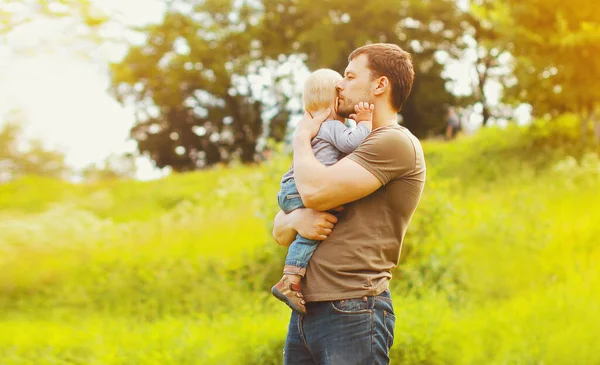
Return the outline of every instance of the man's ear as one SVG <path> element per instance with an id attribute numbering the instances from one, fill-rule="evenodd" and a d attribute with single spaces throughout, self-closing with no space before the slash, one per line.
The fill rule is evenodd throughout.
<path id="1" fill-rule="evenodd" d="M 385 76 L 384 76 L 377 78 L 374 93 L 376 95 L 380 95 L 384 93 L 390 86 L 390 84 L 389 79 Z"/>

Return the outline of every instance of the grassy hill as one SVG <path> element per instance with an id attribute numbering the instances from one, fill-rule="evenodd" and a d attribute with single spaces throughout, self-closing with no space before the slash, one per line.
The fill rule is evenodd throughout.
<path id="1" fill-rule="evenodd" d="M 290 310 L 269 295 L 268 289 L 279 278 L 285 253 L 270 237 L 271 221 L 277 209 L 275 196 L 280 176 L 289 167 L 289 156 L 279 155 L 262 166 L 240 166 L 173 176 L 153 182 L 111 181 L 83 186 L 31 177 L 0 186 L 0 364 L 279 364 Z M 599 364 L 600 290 L 600 224 L 600 160 L 593 148 L 577 148 L 574 120 L 566 118 L 528 129 L 486 130 L 476 135 L 449 143 L 430 141 L 424 143 L 428 167 L 428 180 L 424 195 L 407 235 L 400 265 L 394 272 L 392 289 L 397 319 L 392 364 Z"/>

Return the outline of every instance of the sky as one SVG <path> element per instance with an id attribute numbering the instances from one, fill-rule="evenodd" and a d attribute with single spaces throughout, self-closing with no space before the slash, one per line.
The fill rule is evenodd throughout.
<path id="1" fill-rule="evenodd" d="M 129 131 L 134 122 L 133 112 L 120 104 L 108 93 L 109 81 L 107 70 L 107 61 L 116 61 L 126 53 L 126 47 L 111 45 L 94 48 L 93 52 L 82 54 L 68 44 L 74 40 L 59 20 L 37 20 L 21 27 L 10 33 L 0 45 L 0 115 L 15 107 L 22 109 L 26 114 L 25 137 L 41 139 L 47 147 L 60 150 L 66 154 L 68 164 L 75 169 L 80 169 L 92 163 L 99 163 L 109 155 L 115 153 L 134 152 L 136 148 L 135 142 L 129 139 Z M 139 25 L 160 20 L 164 7 L 161 0 L 94 0 L 97 4 L 110 13 L 117 14 L 117 20 L 127 25 Z M 467 63 L 456 62 L 448 66 L 446 73 L 455 79 L 454 92 L 468 93 L 470 85 L 469 68 Z M 138 158 L 138 179 L 151 179 L 163 176 L 166 172 L 154 168 L 148 159 Z M 496 99 L 499 94 L 499 85 L 491 85 L 489 91 Z M 474 114 L 471 121 L 476 126 L 478 116 Z M 113 35 L 120 34 L 121 29 L 113 29 Z"/>
<path id="2" fill-rule="evenodd" d="M 67 162 L 73 168 L 80 169 L 92 163 L 100 162 L 113 153 L 135 152 L 136 143 L 128 139 L 130 129 L 134 122 L 133 113 L 119 104 L 108 92 L 109 80 L 106 70 L 108 60 L 115 60 L 124 54 L 125 48 L 112 46 L 96 49 L 91 56 L 85 57 L 64 44 L 72 40 L 65 32 L 64 24 L 55 20 L 36 20 L 11 32 L 0 46 L 0 115 L 15 107 L 22 109 L 26 116 L 24 137 L 41 139 L 48 148 L 57 149 L 65 153 Z M 163 10 L 162 2 L 155 0 L 96 0 L 105 9 L 118 12 L 122 20 L 129 25 L 138 25 L 159 20 Z M 162 175 L 146 158 L 140 158 L 138 162 L 138 179 L 151 179 Z"/>

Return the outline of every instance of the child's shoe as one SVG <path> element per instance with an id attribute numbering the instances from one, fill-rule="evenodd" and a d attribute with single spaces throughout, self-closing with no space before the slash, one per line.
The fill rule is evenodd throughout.
<path id="1" fill-rule="evenodd" d="M 301 314 L 306 314 L 306 310 L 305 303 L 302 293 L 300 291 L 300 285 L 292 283 L 285 274 L 280 281 L 276 285 L 272 287 L 271 291 L 274 296 L 289 306 L 293 310 L 297 311 Z"/>

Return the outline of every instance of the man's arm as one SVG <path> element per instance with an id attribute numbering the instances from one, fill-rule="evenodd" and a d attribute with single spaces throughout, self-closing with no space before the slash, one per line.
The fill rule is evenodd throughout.
<path id="1" fill-rule="evenodd" d="M 287 247 L 294 241 L 297 233 L 306 238 L 313 240 L 325 240 L 332 231 L 337 220 L 336 216 L 326 212 L 321 212 L 310 209 L 298 209 L 286 214 L 279 210 L 274 220 L 273 236 L 278 244 Z"/>
<path id="2" fill-rule="evenodd" d="M 298 125 L 293 139 L 294 161 L 294 173 L 297 188 L 305 207 L 323 211 L 357 200 L 370 194 L 382 186 L 382 182 L 370 172 L 355 162 L 345 158 L 331 166 L 326 167 L 316 159 L 312 150 L 311 141 L 317 134 L 323 122 L 330 114 L 329 108 L 327 111 L 318 113 L 312 117 L 307 112 Z"/>
<path id="3" fill-rule="evenodd" d="M 286 215 L 283 211 L 279 211 L 275 216 L 273 230 L 272 234 L 275 240 L 279 245 L 287 247 L 293 242 L 297 233 L 292 226 L 291 219 L 290 215 Z"/>
<path id="4" fill-rule="evenodd" d="M 374 131 L 357 150 L 334 165 L 326 167 L 315 158 L 311 148 L 310 140 L 317 130 L 323 119 L 327 117 L 319 114 L 312 118 L 307 114 L 298 125 L 294 139 L 294 169 L 296 185 L 306 207 L 318 210 L 324 210 L 363 198 L 398 176 L 404 176 L 415 171 L 416 165 L 416 152 L 414 144 L 406 132 L 398 130 Z"/>
<path id="5" fill-rule="evenodd" d="M 315 158 L 310 145 L 310 139 L 297 138 L 294 142 L 294 171 L 296 184 L 304 205 L 308 208 L 324 211 L 362 198 L 372 193 L 382 186 L 382 182 L 365 168 L 350 159 L 346 158 L 331 166 L 326 167 Z"/>

